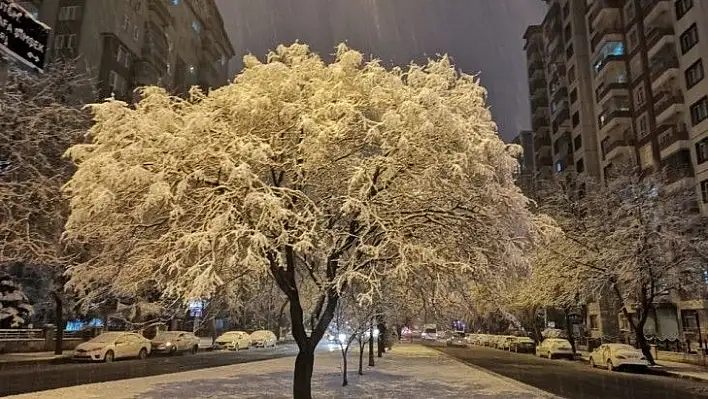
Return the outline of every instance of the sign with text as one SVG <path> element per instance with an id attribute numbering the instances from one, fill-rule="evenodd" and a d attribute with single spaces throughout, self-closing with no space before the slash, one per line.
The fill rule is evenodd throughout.
<path id="1" fill-rule="evenodd" d="M 10 0 L 0 0 L 0 52 L 11 57 L 27 66 L 39 71 L 43 72 L 50 32 L 50 28 L 44 24 L 38 21 L 29 13 L 21 7 Z"/>

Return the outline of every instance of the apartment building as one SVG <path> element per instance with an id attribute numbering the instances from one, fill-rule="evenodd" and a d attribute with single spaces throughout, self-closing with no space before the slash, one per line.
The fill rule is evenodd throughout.
<path id="1" fill-rule="evenodd" d="M 524 175 L 533 174 L 534 168 L 534 159 L 533 136 L 533 132 L 529 130 L 525 130 L 520 132 L 512 141 L 512 143 L 521 146 L 523 150 L 523 153 L 519 160 L 519 173 Z"/>
<path id="2" fill-rule="evenodd" d="M 98 82 L 97 92 L 98 98 L 105 98 L 113 94 L 117 99 L 134 100 L 134 88 L 145 85 L 159 85 L 167 88 L 176 94 L 185 94 L 193 86 L 199 86 L 205 89 L 223 86 L 228 80 L 228 62 L 235 54 L 224 28 L 223 21 L 214 0 L 32 0 L 19 3 L 52 28 L 53 33 L 50 45 L 50 59 L 63 57 L 77 60 L 85 65 Z"/>
<path id="3" fill-rule="evenodd" d="M 592 88 L 589 69 L 589 54 L 584 2 L 548 0 L 549 9 L 541 24 L 530 26 L 524 36 L 528 68 L 531 110 L 536 172 L 540 174 L 559 173 L 570 171 L 595 177 L 600 173 L 598 146 L 596 139 Z"/>
<path id="4" fill-rule="evenodd" d="M 708 1 L 698 0 L 550 0 L 548 13 L 541 25 L 529 27 L 525 34 L 530 83 L 534 70 L 531 66 L 535 59 L 530 52 L 534 40 L 542 40 L 546 47 L 546 73 L 551 110 L 556 102 L 550 60 L 565 68 L 571 117 L 571 139 L 583 138 L 574 148 L 575 171 L 581 172 L 577 161 L 584 158 L 586 173 L 604 179 L 619 162 L 635 161 L 646 171 L 664 170 L 670 184 L 695 186 L 704 212 L 708 212 L 708 81 L 705 76 L 704 58 L 708 56 Z M 707 328 L 700 332 L 700 323 L 708 321 L 708 296 L 676 292 L 669 301 L 658 303 L 645 329 L 646 336 L 655 338 L 657 342 L 688 339 L 696 344 L 708 342 Z M 627 322 L 609 303 L 591 303 L 587 305 L 590 336 L 615 335 L 614 329 L 630 335 Z M 558 172 L 555 141 L 557 137 L 554 133 L 554 171 Z M 532 92 L 531 104 L 532 114 L 536 109 Z M 532 122 L 535 138 L 538 131 Z M 558 51 L 556 42 L 563 45 Z"/>

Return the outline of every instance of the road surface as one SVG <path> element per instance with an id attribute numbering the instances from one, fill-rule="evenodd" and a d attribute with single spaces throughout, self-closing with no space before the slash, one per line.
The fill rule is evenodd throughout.
<path id="1" fill-rule="evenodd" d="M 252 349 L 235 352 L 203 352 L 193 355 L 184 355 L 157 357 L 151 357 L 145 360 L 118 360 L 112 363 L 74 363 L 54 365 L 46 364 L 23 368 L 10 369 L 0 373 L 0 396 L 5 396 L 46 390 L 78 385 L 150 376 L 257 361 L 297 355 L 297 348 L 296 344 L 283 344 L 274 349 Z"/>
<path id="2" fill-rule="evenodd" d="M 674 377 L 632 372 L 612 372 L 602 369 L 592 369 L 585 361 L 551 360 L 528 354 L 518 354 L 484 347 L 472 346 L 468 348 L 454 348 L 438 347 L 438 349 L 466 363 L 480 367 L 565 398 L 580 399 L 669 399 L 708 398 L 708 383 L 704 383 L 680 379 Z"/>

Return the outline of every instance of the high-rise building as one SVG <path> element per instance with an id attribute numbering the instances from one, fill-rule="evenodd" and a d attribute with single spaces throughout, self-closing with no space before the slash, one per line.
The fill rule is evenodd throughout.
<path id="1" fill-rule="evenodd" d="M 533 138 L 544 138 L 550 124 L 554 172 L 560 172 L 571 166 L 564 149 L 568 140 L 563 140 L 569 132 L 575 170 L 603 180 L 616 164 L 628 161 L 635 162 L 645 171 L 663 171 L 671 185 L 694 185 L 704 213 L 708 213 L 708 88 L 703 57 L 708 57 L 708 1 L 698 0 L 547 0 L 548 10 L 542 24 L 528 27 L 525 36 L 531 99 Z M 701 339 L 694 330 L 699 318 L 708 319 L 708 303 L 692 294 L 691 298 L 672 295 L 672 304 L 656 304 L 656 313 L 649 327 L 659 337 L 661 331 L 679 331 L 685 339 Z M 593 336 L 612 334 L 627 327 L 624 316 L 607 303 L 591 303 L 587 305 L 588 324 Z M 547 103 L 542 101 L 543 93 L 548 98 L 550 121 L 546 122 L 541 118 Z M 565 121 L 566 101 L 570 112 L 570 127 Z M 548 82 L 546 93 L 540 90 L 542 79 Z M 538 157 L 543 144 L 533 144 Z M 536 172 L 542 171 L 537 162 Z"/>
<path id="2" fill-rule="evenodd" d="M 573 171 L 579 174 L 587 174 L 594 177 L 599 175 L 600 169 L 594 119 L 593 95 L 589 69 L 589 55 L 584 2 L 564 2 L 554 0 L 549 2 L 549 10 L 541 24 L 528 27 L 524 37 L 528 66 L 532 127 L 536 160 L 536 172 L 543 174 Z"/>
<path id="3" fill-rule="evenodd" d="M 133 99 L 133 89 L 142 85 L 156 84 L 167 88 L 176 94 L 184 94 L 194 85 L 207 89 L 221 86 L 228 82 L 228 62 L 235 54 L 225 30 L 222 18 L 214 0 L 32 0 L 18 2 L 52 28 L 49 58 L 74 58 L 87 67 L 98 83 L 98 97 L 104 98 L 114 94 L 116 98 L 129 100 Z"/>

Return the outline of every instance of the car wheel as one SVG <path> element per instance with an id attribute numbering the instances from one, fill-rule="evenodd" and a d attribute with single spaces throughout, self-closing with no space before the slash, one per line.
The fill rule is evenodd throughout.
<path id="1" fill-rule="evenodd" d="M 143 360 L 147 358 L 148 354 L 147 349 L 143 348 L 141 348 L 138 354 L 138 359 Z"/>
<path id="2" fill-rule="evenodd" d="M 109 363 L 114 361 L 115 357 L 114 352 L 110 350 L 106 352 L 106 353 L 104 356 L 104 362 Z"/>
<path id="3" fill-rule="evenodd" d="M 177 352 L 177 347 L 175 346 L 173 346 L 170 348 L 169 355 L 174 356 Z"/>
<path id="4" fill-rule="evenodd" d="M 549 351 L 547 355 L 548 359 L 552 360 L 553 358 L 553 354 Z"/>
<path id="5" fill-rule="evenodd" d="M 591 368 L 595 368 L 596 366 L 596 365 L 592 356 L 591 358 L 590 356 L 589 360 L 589 364 Z"/>
<path id="6" fill-rule="evenodd" d="M 191 348 L 190 353 L 191 354 L 193 355 L 197 353 L 199 348 L 198 349 L 198 345 L 195 345 Z"/>
<path id="7" fill-rule="evenodd" d="M 608 358 L 607 363 L 607 370 L 610 371 L 614 371 L 615 368 L 614 367 L 610 358 L 609 360 Z"/>
<path id="8" fill-rule="evenodd" d="M 240 345 L 239 343 L 235 343 L 234 347 L 235 351 L 238 351 L 236 352 L 240 351 Z"/>

